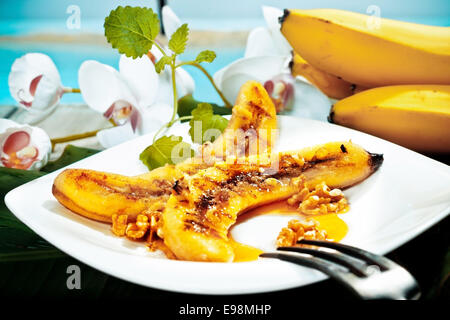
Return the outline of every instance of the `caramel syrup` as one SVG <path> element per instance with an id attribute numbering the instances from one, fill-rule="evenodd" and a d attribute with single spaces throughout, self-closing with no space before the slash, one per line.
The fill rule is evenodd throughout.
<path id="1" fill-rule="evenodd" d="M 319 223 L 318 229 L 327 231 L 327 239 L 338 242 L 344 238 L 348 231 L 348 225 L 336 214 L 330 214 L 311 216 L 304 216 L 297 211 L 295 207 L 291 206 L 285 201 L 280 201 L 253 209 L 239 216 L 235 225 L 243 222 L 260 215 L 279 215 L 296 216 L 300 219 L 311 218 Z M 257 248 L 237 242 L 232 238 L 230 233 L 230 243 L 234 249 L 235 257 L 233 262 L 243 262 L 257 260 L 258 257 L 263 251 Z"/>

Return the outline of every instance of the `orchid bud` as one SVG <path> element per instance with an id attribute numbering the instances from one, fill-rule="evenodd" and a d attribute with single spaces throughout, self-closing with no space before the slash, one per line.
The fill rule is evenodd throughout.
<path id="1" fill-rule="evenodd" d="M 4 119 L 0 119 L 0 166 L 18 169 L 33 170 L 37 170 L 43 167 L 48 161 L 51 151 L 51 142 L 49 137 L 42 129 L 26 125 L 20 125 L 10 120 Z"/>
<path id="2" fill-rule="evenodd" d="M 289 74 L 281 74 L 276 76 L 272 79 L 265 82 L 264 87 L 273 101 L 276 108 L 277 113 L 280 113 L 292 109 L 293 104 L 294 100 L 294 85 L 295 79 Z"/>
<path id="3" fill-rule="evenodd" d="M 58 103 L 64 92 L 59 73 L 51 58 L 44 54 L 40 53 L 29 53 L 17 59 L 16 59 L 12 65 L 8 81 L 11 96 L 18 102 L 20 106 L 36 116 L 44 116 L 51 112 Z"/>

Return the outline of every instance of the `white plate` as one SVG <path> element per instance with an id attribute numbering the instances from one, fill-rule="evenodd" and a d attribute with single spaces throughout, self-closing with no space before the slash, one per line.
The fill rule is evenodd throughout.
<path id="1" fill-rule="evenodd" d="M 145 246 L 113 235 L 107 225 L 84 218 L 62 207 L 51 194 L 51 186 L 58 171 L 30 182 L 9 192 L 5 199 L 8 208 L 22 221 L 38 234 L 63 251 L 88 265 L 116 277 L 145 286 L 181 292 L 211 294 L 231 294 L 265 292 L 306 285 L 326 278 L 317 271 L 276 260 L 262 259 L 257 261 L 228 264 L 176 261 L 166 259 L 160 255 L 148 251 Z M 450 211 L 450 167 L 399 146 L 360 132 L 327 123 L 291 117 L 279 117 L 280 137 L 277 146 L 279 150 L 291 150 L 330 141 L 351 140 L 371 152 L 384 154 L 384 163 L 378 171 L 364 182 L 346 191 L 352 209 L 342 217 L 349 227 L 349 232 L 342 242 L 360 247 L 379 254 L 384 254 L 402 245 L 448 215 Z M 147 135 L 114 147 L 71 165 L 74 168 L 87 168 L 129 175 L 147 172 L 138 159 L 138 154 L 152 141 L 151 136 Z M 233 237 L 237 240 L 267 250 L 274 246 L 274 240 L 281 227 L 286 225 L 288 217 L 276 216 L 259 216 L 233 229 Z M 187 124 L 173 127 L 172 133 L 187 137 Z"/>

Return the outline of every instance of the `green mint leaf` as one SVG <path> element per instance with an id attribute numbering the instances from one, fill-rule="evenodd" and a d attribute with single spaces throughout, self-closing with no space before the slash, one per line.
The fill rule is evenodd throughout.
<path id="1" fill-rule="evenodd" d="M 213 114 L 213 108 L 210 104 L 206 103 L 199 103 L 196 109 L 192 110 L 191 114 L 193 117 L 190 121 L 190 126 L 189 133 L 193 142 L 195 143 L 202 144 L 208 141 L 214 142 L 215 138 L 217 138 L 225 129 L 229 121 L 222 116 Z"/>
<path id="2" fill-rule="evenodd" d="M 188 24 L 184 24 L 178 28 L 172 35 L 169 41 L 168 45 L 170 50 L 176 54 L 178 55 L 184 52 L 188 39 L 189 29 L 187 25 Z"/>
<path id="3" fill-rule="evenodd" d="M 155 69 L 157 73 L 160 73 L 163 69 L 164 71 L 165 66 L 170 64 L 172 60 L 171 57 L 167 56 L 162 56 L 155 64 Z"/>
<path id="4" fill-rule="evenodd" d="M 151 8 L 135 7 L 126 6 L 126 7 L 120 6 L 110 12 L 109 16 L 105 18 L 104 26 L 105 34 L 108 42 L 121 53 L 129 57 L 137 58 L 147 53 L 151 48 L 154 40 L 159 32 L 160 26 L 158 16 Z"/>
<path id="5" fill-rule="evenodd" d="M 214 61 L 216 57 L 216 53 L 213 51 L 207 50 L 203 50 L 205 51 L 201 51 L 197 56 L 195 60 L 195 62 L 199 63 L 204 62 L 210 63 Z"/>
<path id="6" fill-rule="evenodd" d="M 198 104 L 202 103 L 202 101 L 199 101 L 193 98 L 192 94 L 189 94 L 182 97 L 178 100 L 178 108 L 177 112 L 179 116 L 179 117 L 190 116 L 193 109 L 197 108 Z M 213 106 L 212 107 L 213 109 L 213 113 L 217 115 L 230 115 L 233 109 L 222 106 L 220 106 L 214 103 L 208 103 Z M 187 121 L 189 120 L 184 120 Z M 185 121 L 180 121 L 183 122 Z"/>
<path id="7" fill-rule="evenodd" d="M 139 159 L 151 170 L 165 165 L 166 164 L 176 164 L 183 161 L 188 158 L 193 157 L 195 153 L 191 148 L 190 144 L 182 141 L 182 137 L 173 135 L 168 137 L 164 136 L 156 140 L 153 144 L 148 147 L 140 154 Z"/>

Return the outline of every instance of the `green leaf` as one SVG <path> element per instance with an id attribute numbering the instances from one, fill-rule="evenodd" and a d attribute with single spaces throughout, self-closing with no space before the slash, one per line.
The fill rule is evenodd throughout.
<path id="1" fill-rule="evenodd" d="M 16 169 L 3 167 L 0 167 L 0 196 L 4 196 L 8 192 L 13 189 L 25 183 L 40 177 L 46 174 L 42 172 L 37 171 Z"/>
<path id="2" fill-rule="evenodd" d="M 104 26 L 105 34 L 108 42 L 121 53 L 129 57 L 137 58 L 145 54 L 150 50 L 155 39 L 159 32 L 160 26 L 158 16 L 151 8 L 135 7 L 126 6 L 126 7 L 120 6 L 110 12 L 109 16 L 105 18 Z"/>
<path id="3" fill-rule="evenodd" d="M 194 156 L 194 150 L 192 150 L 190 144 L 182 141 L 182 137 L 173 135 L 168 137 L 164 136 L 160 138 L 142 152 L 139 157 L 142 162 L 151 170 L 165 165 L 166 164 L 175 164 L 183 161 L 186 159 Z"/>
<path id="4" fill-rule="evenodd" d="M 64 257 L 68 256 L 32 232 L 20 229 L 2 226 L 0 229 L 0 262 L 19 261 L 25 261 Z"/>
<path id="5" fill-rule="evenodd" d="M 178 55 L 184 52 L 188 40 L 189 30 L 187 24 L 183 24 L 173 33 L 169 41 L 168 45 L 170 50 L 176 54 Z"/>
<path id="6" fill-rule="evenodd" d="M 207 141 L 213 142 L 217 136 L 221 134 L 225 129 L 229 121 L 222 116 L 213 114 L 213 108 L 210 104 L 206 103 L 201 103 L 190 113 L 193 117 L 190 121 L 190 128 L 189 133 L 193 142 L 195 143 L 202 144 Z"/>
<path id="7" fill-rule="evenodd" d="M 180 117 L 189 116 L 194 109 L 197 108 L 198 104 L 203 103 L 193 98 L 194 97 L 190 94 L 184 96 L 178 100 L 178 108 L 177 112 Z M 220 106 L 214 103 L 209 103 L 212 107 L 213 109 L 213 113 L 219 115 L 230 115 L 232 111 L 232 109 L 222 106 Z"/>
<path id="8" fill-rule="evenodd" d="M 41 169 L 41 172 L 45 172 L 49 173 L 57 170 L 75 162 L 95 154 L 99 152 L 99 150 L 92 149 L 79 147 L 72 145 L 67 145 L 64 150 L 61 156 L 57 160 L 50 162 L 45 166 Z"/>
<path id="9" fill-rule="evenodd" d="M 111 277 L 84 264 L 70 257 L 41 238 L 16 218 L 7 208 L 3 201 L 5 194 L 14 188 L 46 174 L 45 172 L 23 170 L 0 167 L 0 288 L 1 296 L 16 297 L 73 297 L 94 298 L 104 295 L 110 297 L 122 298 L 126 296 L 149 296 L 154 293 L 149 289 L 139 286 Z M 61 158 L 48 164 L 47 170 L 52 171 L 99 151 L 68 145 Z M 78 265 L 81 269 L 81 290 L 68 290 L 66 282 L 68 277 L 66 270 L 69 265 Z"/>
<path id="10" fill-rule="evenodd" d="M 164 69 L 166 65 L 170 65 L 172 58 L 168 56 L 163 56 L 156 62 L 155 67 L 156 72 L 159 73 Z"/>
<path id="11" fill-rule="evenodd" d="M 13 261 L 22 261 L 48 259 L 58 257 L 66 257 L 66 255 L 42 239 L 13 215 L 6 206 L 3 199 L 8 192 L 17 187 L 23 184 L 43 176 L 49 172 L 53 171 L 98 152 L 97 150 L 77 147 L 68 145 L 59 159 L 49 163 L 39 171 L 25 170 L 0 167 L 0 262 Z"/>
<path id="12" fill-rule="evenodd" d="M 214 61 L 216 57 L 216 53 L 213 51 L 207 50 L 203 50 L 205 51 L 201 51 L 197 56 L 195 60 L 198 63 L 205 62 L 210 63 Z"/>

